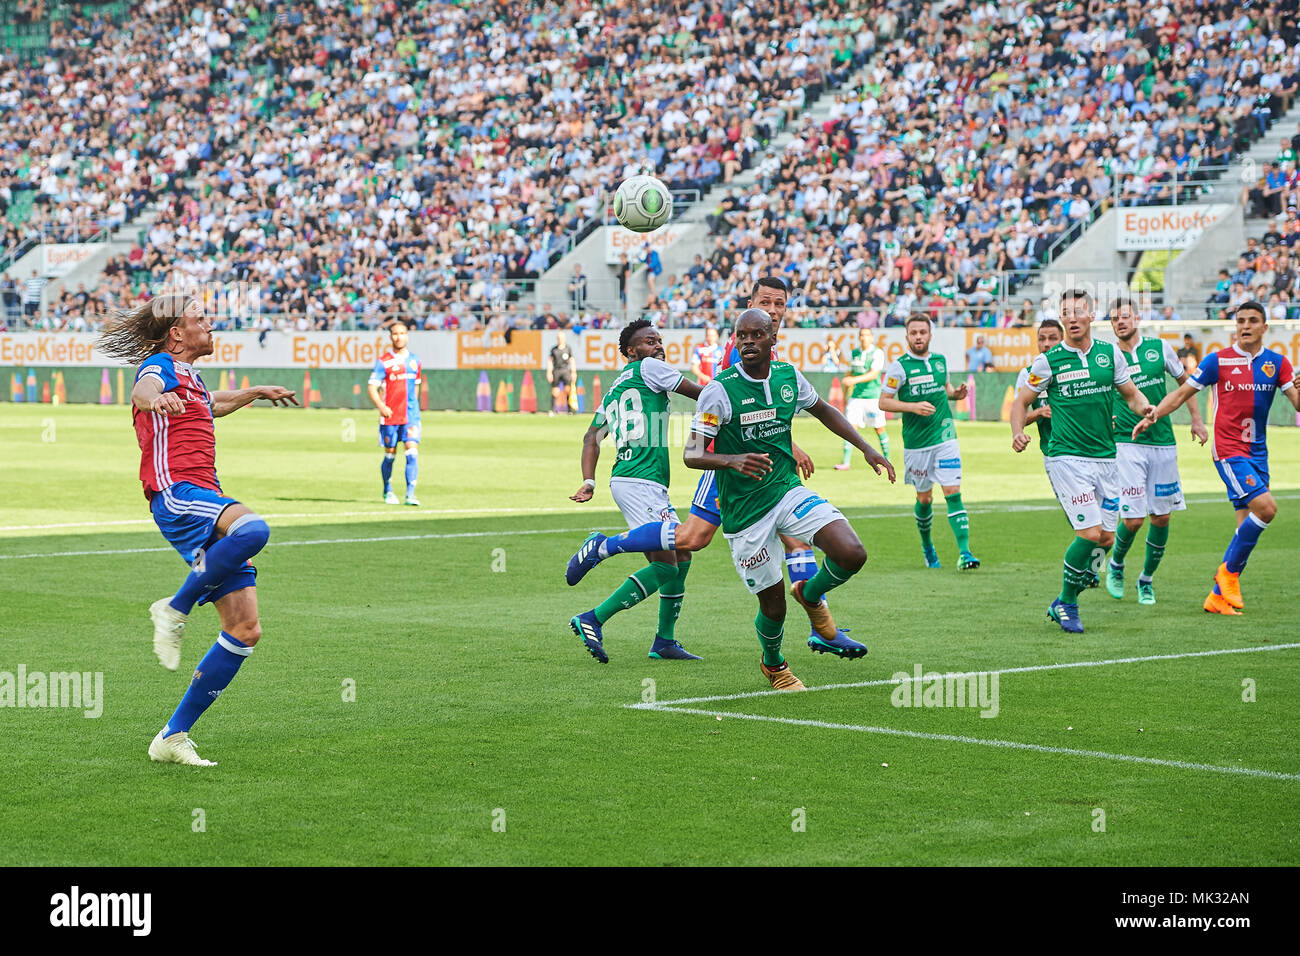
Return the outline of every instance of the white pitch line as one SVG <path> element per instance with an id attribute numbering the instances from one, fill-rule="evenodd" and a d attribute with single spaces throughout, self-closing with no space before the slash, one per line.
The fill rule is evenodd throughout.
<path id="1" fill-rule="evenodd" d="M 489 537 L 507 535 L 576 534 L 586 532 L 589 528 L 561 528 L 557 529 L 496 530 L 492 531 L 423 534 L 305 540 L 268 543 L 268 548 L 331 544 L 348 544 Z M 142 548 L 73 551 L 0 555 L 0 560 L 9 560 L 85 556 L 101 556 L 166 552 L 175 551 L 170 547 L 148 547 Z"/>
<path id="2" fill-rule="evenodd" d="M 971 677 L 983 674 L 996 675 L 1097 667 L 1125 664 L 1295 649 L 1300 647 L 1300 642 L 1274 645 L 1233 648 L 1171 654 L 1022 666 L 991 670 L 939 674 L 941 678 Z M 762 690 L 726 695 L 720 695 L 624 705 L 627 709 L 640 709 L 649 710 L 686 704 L 709 703 L 772 696 L 787 695 L 788 691 Z M 903 681 L 893 678 L 807 687 L 804 692 L 888 686 L 917 681 L 913 674 Z M 937 676 L 933 673 L 925 673 L 920 680 L 932 680 Z"/>
<path id="3" fill-rule="evenodd" d="M 319 518 L 370 516 L 380 516 L 403 519 L 417 518 L 423 515 L 468 515 L 569 513 L 571 508 L 516 508 L 422 509 L 413 512 L 408 510 L 398 511 L 390 507 L 384 510 L 349 511 L 322 513 L 275 513 L 262 515 L 264 519 Z M 141 518 L 106 521 L 0 526 L 0 532 L 26 530 L 48 530 L 70 528 L 91 528 L 136 525 L 154 526 L 154 520 Z"/>
<path id="4" fill-rule="evenodd" d="M 326 519 L 340 517 L 383 517 L 399 519 L 417 519 L 424 515 L 455 515 L 536 514 L 554 513 L 577 514 L 577 509 L 564 507 L 554 508 L 518 508 L 420 509 L 416 511 L 397 510 L 390 508 L 382 510 L 263 514 L 264 518 L 272 520 L 306 518 Z M 0 532 L 54 530 L 70 528 L 92 528 L 138 525 L 154 526 L 153 519 L 137 519 L 0 526 Z M 1024 504 L 1007 503 L 996 507 L 968 507 L 969 513 L 977 514 L 1013 513 L 1055 511 L 1060 507 L 1058 503 Z M 884 511 L 878 508 L 868 512 L 844 512 L 846 517 L 855 520 L 913 518 L 912 510 Z M 1210 504 L 1224 502 L 1224 495 L 1189 496 L 1185 499 L 1188 504 Z M 1276 500 L 1300 499 L 1300 493 L 1283 493 L 1273 494 Z"/>
<path id="5" fill-rule="evenodd" d="M 1300 781 L 1300 774 L 1130 755 L 957 735 L 941 734 L 862 725 L 843 724 L 823 721 L 750 714 L 733 712 L 671 707 L 657 705 L 640 708 L 657 712 L 739 719 L 827 729 L 841 730 L 935 741 L 970 744 L 1051 754 L 1075 756 L 1181 769 L 1248 776 L 1288 781 Z"/>

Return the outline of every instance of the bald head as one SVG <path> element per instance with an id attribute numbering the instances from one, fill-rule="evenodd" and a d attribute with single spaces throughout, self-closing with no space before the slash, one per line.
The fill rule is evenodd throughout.
<path id="1" fill-rule="evenodd" d="M 767 311 L 757 308 L 748 308 L 739 315 L 735 324 L 734 343 L 740 354 L 741 363 L 747 374 L 757 377 L 766 377 L 776 342 L 775 324 L 772 317 Z"/>
<path id="2" fill-rule="evenodd" d="M 748 308 L 739 315 L 736 321 L 736 329 L 739 330 L 745 322 L 753 325 L 757 322 L 757 327 L 769 334 L 773 334 L 774 326 L 772 316 L 764 310 L 759 308 Z"/>

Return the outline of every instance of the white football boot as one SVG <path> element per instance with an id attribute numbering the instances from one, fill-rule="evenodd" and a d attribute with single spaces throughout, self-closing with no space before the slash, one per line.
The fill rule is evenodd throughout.
<path id="1" fill-rule="evenodd" d="M 217 766 L 216 762 L 200 758 L 187 732 L 178 732 L 165 738 L 161 730 L 149 745 L 148 754 L 151 760 L 157 762 L 168 762 L 194 766 Z"/>
<path id="2" fill-rule="evenodd" d="M 161 665 L 169 671 L 176 671 L 180 663 L 181 644 L 187 619 L 187 615 L 181 613 L 170 606 L 171 596 L 155 601 L 150 607 L 150 613 L 154 626 L 153 648 Z"/>

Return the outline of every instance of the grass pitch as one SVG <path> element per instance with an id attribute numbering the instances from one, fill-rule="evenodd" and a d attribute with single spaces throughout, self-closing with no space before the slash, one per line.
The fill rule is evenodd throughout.
<path id="1" fill-rule="evenodd" d="M 269 518 L 273 543 L 257 560 L 264 639 L 229 689 L 194 728 L 201 754 L 220 763 L 207 769 L 152 765 L 144 752 L 218 630 L 213 610 L 193 614 L 179 673 L 163 672 L 152 656 L 147 604 L 176 588 L 187 569 L 153 527 L 137 479 L 139 458 L 126 408 L 0 405 L 0 672 L 102 671 L 103 715 L 91 720 L 72 708 L 0 708 L 0 754 L 9 784 L 0 807 L 0 864 L 37 864 L 1293 864 L 1300 862 L 1300 650 L 1290 649 L 1300 515 L 1300 431 L 1273 429 L 1271 467 L 1281 509 L 1243 576 L 1247 615 L 1227 620 L 1199 610 L 1235 521 L 1207 452 L 1178 437 L 1189 510 L 1175 516 L 1153 608 L 1090 590 L 1080 601 L 1087 633 L 1071 638 L 1044 622 L 1071 532 L 1052 499 L 1037 450 L 1013 456 L 1005 424 L 960 424 L 976 572 L 957 573 L 955 546 L 937 504 L 934 536 L 945 568 L 926 571 L 911 515 L 911 490 L 855 468 L 835 473 L 840 442 L 806 419 L 795 430 L 820 467 L 810 484 L 850 516 L 870 552 L 867 569 L 830 599 L 838 621 L 872 649 L 857 663 L 810 654 L 804 619 L 791 609 L 785 652 L 806 685 L 857 684 L 797 695 L 733 696 L 765 691 L 752 624 L 756 604 L 735 575 L 722 536 L 694 560 L 677 637 L 704 662 L 648 661 L 657 607 L 649 601 L 606 626 L 610 665 L 596 665 L 567 627 L 568 617 L 599 602 L 637 565 L 634 555 L 610 560 L 573 590 L 563 585 L 563 564 L 589 528 L 622 529 L 604 485 L 613 451 L 604 450 L 596 501 L 574 505 L 583 419 L 454 414 L 426 416 L 419 509 L 382 506 L 372 420 L 355 412 L 248 409 L 218 423 L 218 471 L 226 491 Z M 895 708 L 892 674 L 1001 670 L 996 718 L 972 708 Z M 676 467 L 672 495 L 684 517 L 696 476 Z M 1130 554 L 1131 575 L 1142 561 L 1141 537 Z M 1081 661 L 1098 666 L 1012 670 Z"/>

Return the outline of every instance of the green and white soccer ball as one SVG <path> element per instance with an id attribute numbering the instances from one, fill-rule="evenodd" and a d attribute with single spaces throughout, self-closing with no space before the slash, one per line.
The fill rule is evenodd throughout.
<path id="1" fill-rule="evenodd" d="M 613 213 L 620 225 L 634 232 L 641 233 L 653 232 L 671 219 L 673 203 L 671 193 L 663 182 L 653 176 L 641 175 L 629 178 L 620 185 L 613 198 Z"/>

